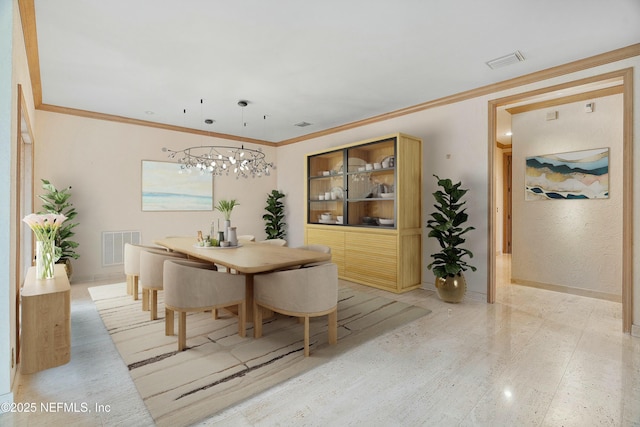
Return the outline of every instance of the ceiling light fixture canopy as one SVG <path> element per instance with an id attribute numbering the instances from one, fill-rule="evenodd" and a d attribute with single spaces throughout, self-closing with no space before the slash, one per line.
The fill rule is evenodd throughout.
<path id="1" fill-rule="evenodd" d="M 234 174 L 237 178 L 270 176 L 270 170 L 275 169 L 274 163 L 266 161 L 266 156 L 261 149 L 256 149 L 230 146 L 202 145 L 179 150 L 172 150 L 165 147 L 163 151 L 168 153 L 169 159 L 176 159 L 181 166 L 180 173 L 190 173 L 194 170 L 202 174 L 207 173 L 217 176 Z M 238 105 L 245 108 L 249 102 L 241 100 Z"/>

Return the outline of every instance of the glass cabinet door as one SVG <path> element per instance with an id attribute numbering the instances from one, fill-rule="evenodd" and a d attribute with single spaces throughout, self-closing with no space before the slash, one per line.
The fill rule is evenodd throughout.
<path id="1" fill-rule="evenodd" d="M 345 198 L 343 165 L 344 155 L 344 150 L 339 150 L 308 157 L 308 187 L 307 191 L 308 197 L 308 223 L 329 224 L 342 224 L 344 220 L 344 202 Z"/>
<path id="2" fill-rule="evenodd" d="M 396 228 L 396 198 L 395 194 L 396 178 L 396 137 L 388 139 L 311 156 L 308 157 L 308 181 L 307 186 L 308 202 L 308 213 L 307 224 L 326 224 L 371 227 Z"/>
<path id="3" fill-rule="evenodd" d="M 347 184 L 347 216 L 344 221 L 345 224 L 353 226 L 382 227 L 396 228 L 396 199 L 395 195 L 396 173 L 396 138 L 389 139 L 354 147 L 348 148 L 346 154 L 348 159 Z"/>

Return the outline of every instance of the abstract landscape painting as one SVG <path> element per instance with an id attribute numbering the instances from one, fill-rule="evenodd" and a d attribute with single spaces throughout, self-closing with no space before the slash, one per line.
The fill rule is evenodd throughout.
<path id="1" fill-rule="evenodd" d="M 609 197 L 609 148 L 578 151 L 549 155 L 526 157 L 525 200 L 558 199 L 601 199 Z"/>
<path id="2" fill-rule="evenodd" d="M 212 175 L 208 174 L 201 175 L 197 173 L 180 173 L 181 169 L 179 164 L 170 162 L 142 161 L 142 211 L 202 211 L 213 210 L 213 180 Z"/>

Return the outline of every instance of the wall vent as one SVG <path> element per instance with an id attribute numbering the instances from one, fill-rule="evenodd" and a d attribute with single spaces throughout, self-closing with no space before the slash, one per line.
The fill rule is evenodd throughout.
<path id="1" fill-rule="evenodd" d="M 108 231 L 102 232 L 102 267 L 121 265 L 124 263 L 124 247 L 125 243 L 140 244 L 141 238 L 141 233 L 138 231 Z"/>
<path id="2" fill-rule="evenodd" d="M 520 51 L 516 51 L 512 53 L 492 60 L 485 63 L 491 68 L 494 69 L 503 67 L 520 62 L 526 60 Z"/>

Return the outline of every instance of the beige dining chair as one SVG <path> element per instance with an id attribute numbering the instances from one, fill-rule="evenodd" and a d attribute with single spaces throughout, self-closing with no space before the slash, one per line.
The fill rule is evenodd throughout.
<path id="1" fill-rule="evenodd" d="M 138 291 L 140 268 L 140 254 L 141 250 L 156 251 L 160 253 L 167 253 L 168 251 L 162 247 L 154 246 L 137 245 L 128 243 L 125 243 L 124 248 L 124 272 L 126 276 L 127 290 L 127 294 L 132 295 L 134 300 L 138 300 Z"/>
<path id="2" fill-rule="evenodd" d="M 258 243 L 275 245 L 276 246 L 285 246 L 287 245 L 287 241 L 283 239 L 266 239 L 268 240 L 263 240 L 258 242 Z"/>
<path id="3" fill-rule="evenodd" d="M 159 253 L 155 251 L 140 251 L 140 274 L 139 278 L 142 288 L 142 311 L 150 310 L 150 320 L 157 320 L 158 291 L 163 290 L 163 264 L 165 260 L 186 259 L 185 255 L 175 252 L 171 252 Z"/>
<path id="4" fill-rule="evenodd" d="M 303 245 L 297 248 L 301 249 L 309 250 L 328 254 L 331 254 L 331 249 L 329 246 L 318 244 L 311 244 L 309 245 Z M 327 263 L 331 263 L 331 259 L 326 261 L 323 261 L 305 264 L 301 267 L 310 267 Z"/>
<path id="5" fill-rule="evenodd" d="M 233 306 L 237 306 L 238 314 L 238 333 L 240 337 L 245 337 L 246 331 L 245 277 L 238 275 L 232 275 L 215 271 L 213 264 L 204 265 L 200 263 L 186 260 L 165 260 L 163 265 L 165 310 L 165 335 L 174 335 L 174 313 L 178 312 L 178 350 L 182 351 L 187 348 L 186 343 L 186 313 L 191 312 L 211 311 L 215 313 L 215 309 Z"/>
<path id="6" fill-rule="evenodd" d="M 255 240 L 255 236 L 253 235 L 240 235 L 236 237 L 238 240 L 242 240 L 254 242 Z"/>
<path id="7" fill-rule="evenodd" d="M 302 318 L 304 322 L 304 353 L 305 357 L 309 356 L 310 333 L 309 328 L 310 318 L 328 315 L 328 340 L 330 344 L 337 344 L 337 317 L 338 287 L 337 264 L 329 263 L 312 267 L 281 271 L 254 276 L 254 301 L 253 305 L 254 319 L 254 338 L 260 338 L 262 334 L 262 312 L 261 307 L 286 315 Z"/>

